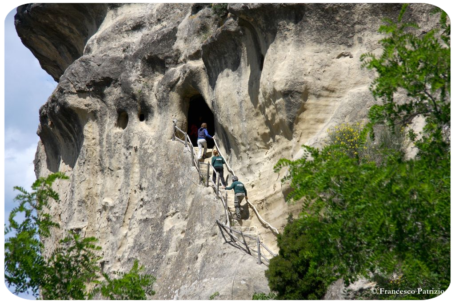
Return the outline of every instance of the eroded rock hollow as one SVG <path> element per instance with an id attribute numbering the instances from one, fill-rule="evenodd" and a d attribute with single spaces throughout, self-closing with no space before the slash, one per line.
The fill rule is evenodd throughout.
<path id="1" fill-rule="evenodd" d="M 229 4 L 226 16 L 215 15 L 209 4 L 28 4 L 18 8 L 16 27 L 23 42 L 39 60 L 43 68 L 58 82 L 58 86 L 40 110 L 39 143 L 35 159 L 36 175 L 43 176 L 60 170 L 71 178 L 57 184 L 62 203 L 52 205 L 52 214 L 61 226 L 45 244 L 50 251 L 67 230 L 75 230 L 85 236 L 96 236 L 100 241 L 103 271 L 128 270 L 137 258 L 147 271 L 157 277 L 155 299 L 207 299 L 217 291 L 220 299 L 250 299 L 255 292 L 269 292 L 265 275 L 266 265 L 257 265 L 257 259 L 225 243 L 214 220 L 224 220 L 224 208 L 211 189 L 200 184 L 198 174 L 181 142 L 173 141 L 173 119 L 177 120 L 177 126 L 188 132 L 190 123 L 199 123 L 198 110 L 189 109 L 198 102 L 207 106 L 199 111 L 212 114 L 212 128 L 230 165 L 249 189 L 248 196 L 264 218 L 281 231 L 290 213 L 299 214 L 302 206 L 286 204 L 285 197 L 290 189 L 280 182 L 285 172 L 275 173 L 272 168 L 280 158 L 296 159 L 302 155 L 301 144 L 321 146 L 327 129 L 339 123 L 362 120 L 374 101 L 368 89 L 375 74 L 361 68 L 360 55 L 367 52 L 380 53 L 378 29 L 384 16 L 395 20 L 401 8 L 401 4 Z M 249 220 L 243 220 L 242 227 L 256 232 L 267 245 L 277 252 L 275 235 L 250 211 Z M 428 22 L 431 5 L 410 5 L 406 17 Z M 228 202 L 233 206 L 232 193 Z"/>

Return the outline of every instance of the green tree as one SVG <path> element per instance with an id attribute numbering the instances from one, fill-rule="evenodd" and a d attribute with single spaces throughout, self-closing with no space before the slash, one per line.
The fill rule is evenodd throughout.
<path id="1" fill-rule="evenodd" d="M 374 122 L 388 121 L 390 123 L 399 120 L 407 125 L 416 115 L 422 115 L 427 118 L 427 122 L 436 123 L 441 127 L 450 122 L 450 25 L 446 13 L 438 9 L 434 10 L 440 13 L 440 21 L 438 26 L 427 32 L 420 35 L 413 34 L 412 29 L 419 29 L 416 23 L 403 22 L 403 16 L 409 4 L 404 4 L 396 23 L 389 19 L 384 19 L 386 24 L 379 27 L 379 32 L 387 35 L 387 37 L 379 41 L 383 48 L 382 55 L 378 57 L 371 53 L 363 54 L 361 58 L 363 66 L 376 71 L 379 76 L 371 83 L 371 90 L 374 97 L 382 100 L 384 105 L 376 105 L 370 114 Z M 406 90 L 407 102 L 399 103 L 394 100 L 400 89 Z"/>
<path id="2" fill-rule="evenodd" d="M 20 193 L 15 199 L 20 205 L 12 210 L 5 231 L 6 238 L 5 243 L 5 279 L 8 286 L 13 288 L 15 293 L 31 292 L 34 296 L 50 300 L 59 299 L 63 300 L 76 299 L 80 300 L 92 299 L 98 294 L 105 298 L 116 299 L 146 299 L 146 295 L 154 295 L 152 287 L 155 280 L 153 276 L 139 273 L 143 270 L 136 261 L 128 273 L 116 273 L 120 278 L 112 278 L 101 272 L 97 262 L 101 259 L 94 253 L 102 248 L 95 245 L 98 239 L 91 237 L 82 239 L 77 233 L 69 232 L 68 236 L 59 242 L 59 246 L 47 256 L 43 255 L 44 246 L 41 240 L 50 236 L 52 228 L 59 228 L 58 224 L 52 221 L 51 217 L 47 212 L 51 199 L 59 203 L 59 194 L 52 189 L 52 184 L 58 179 L 69 179 L 63 174 L 59 172 L 50 175 L 46 178 L 38 178 L 32 186 L 32 192 L 27 192 L 24 188 L 15 187 Z M 16 218 L 18 214 L 22 214 L 24 218 L 20 223 Z M 99 280 L 102 275 L 105 281 Z"/>
<path id="3" fill-rule="evenodd" d="M 41 252 L 43 245 L 39 237 L 46 237 L 50 236 L 50 229 L 58 226 L 45 211 L 49 206 L 49 199 L 59 200 L 58 194 L 52 188 L 52 183 L 58 179 L 67 179 L 67 177 L 60 173 L 55 173 L 45 179 L 41 178 L 35 181 L 32 186 L 33 192 L 29 193 L 23 188 L 19 187 L 14 188 L 21 193 L 14 198 L 20 204 L 12 210 L 9 217 L 9 224 L 5 229 L 5 235 L 12 233 L 12 236 L 8 237 L 5 242 L 5 277 L 7 284 L 15 287 L 15 293 L 22 293 L 30 290 L 34 296 L 38 295 L 40 286 L 44 284 L 44 279 L 43 275 L 46 265 L 46 261 Z M 16 221 L 16 215 L 22 212 L 25 219 L 21 222 Z"/>
<path id="4" fill-rule="evenodd" d="M 103 297 L 113 300 L 145 300 L 147 299 L 146 295 L 152 295 L 155 293 L 152 289 L 153 283 L 155 282 L 155 278 L 150 275 L 140 275 L 140 273 L 143 269 L 143 266 L 139 267 L 138 261 L 136 259 L 133 266 L 129 273 L 117 272 L 113 273 L 118 277 L 113 279 L 103 272 L 103 276 L 106 282 L 101 286 L 100 291 Z"/>
<path id="5" fill-rule="evenodd" d="M 97 272 L 99 271 L 98 262 L 100 258 L 96 256 L 94 252 L 102 248 L 95 246 L 96 238 L 81 238 L 77 233 L 69 232 L 69 236 L 60 241 L 60 247 L 54 250 L 49 258 L 45 260 L 45 266 L 39 268 L 43 277 L 43 282 L 39 285 L 41 297 L 47 300 L 68 300 L 73 299 L 82 300 L 87 299 L 92 297 L 86 287 L 91 283 L 98 283 L 98 277 Z"/>
<path id="6" fill-rule="evenodd" d="M 374 162 L 363 162 L 351 157 L 337 146 L 330 145 L 321 150 L 308 147 L 306 156 L 296 161 L 281 160 L 276 168 L 288 167 L 291 186 L 294 190 L 290 199 L 303 202 L 305 210 L 298 219 L 287 225 L 278 242 L 280 249 L 279 256 L 272 259 L 267 274 L 271 290 L 278 291 L 278 299 L 318 299 L 322 297 L 326 287 L 335 280 L 342 277 L 349 283 L 361 277 L 376 275 L 376 281 L 393 280 L 394 273 L 401 277 L 400 284 L 409 288 L 446 289 L 450 281 L 450 153 L 438 161 L 436 166 L 425 159 L 403 161 L 399 154 L 387 151 L 386 162 L 379 166 Z"/>
<path id="7" fill-rule="evenodd" d="M 386 38 L 380 40 L 383 50 L 382 55 L 378 57 L 371 53 L 361 55 L 362 66 L 375 71 L 378 76 L 372 83 L 370 88 L 374 97 L 382 101 L 382 105 L 374 105 L 369 112 L 369 117 L 372 123 L 385 123 L 390 126 L 398 124 L 407 125 L 418 115 L 425 117 L 426 123 L 423 134 L 422 139 L 415 143 L 420 149 L 421 156 L 429 155 L 430 159 L 436 155 L 442 155 L 449 149 L 450 123 L 450 86 L 451 82 L 450 65 L 450 37 L 451 27 L 447 14 L 436 7 L 432 13 L 440 13 L 439 25 L 429 31 L 418 35 L 413 30 L 420 28 L 416 23 L 402 22 L 408 4 L 404 4 L 396 23 L 389 19 L 385 19 L 385 24 L 380 27 L 379 32 L 386 34 Z M 406 94 L 406 102 L 397 102 L 396 98 L 400 91 Z M 411 139 L 415 139 L 416 136 L 411 129 L 410 134 Z"/>
<path id="8" fill-rule="evenodd" d="M 404 5 L 396 24 L 389 20 L 379 29 L 388 36 L 382 40 L 383 54 L 378 58 L 371 54 L 363 55 L 364 66 L 377 71 L 378 75 L 371 87 L 374 96 L 382 101 L 382 105 L 374 105 L 369 112 L 370 123 L 364 128 L 354 132 L 347 125 L 342 127 L 330 144 L 321 149 L 304 146 L 306 154 L 296 161 L 281 159 L 275 167 L 276 171 L 287 168 L 288 174 L 283 181 L 289 182 L 293 190 L 287 200 L 303 202 L 304 210 L 298 218 L 290 222 L 278 239 L 279 255 L 271 260 L 267 275 L 271 291 L 278 291 L 277 299 L 321 299 L 329 284 L 342 277 L 347 284 L 362 276 L 375 281 L 378 287 L 389 289 L 439 289 L 445 291 L 450 283 L 450 142 L 444 130 L 450 131 L 450 28 L 446 14 L 442 11 L 438 27 L 418 37 L 407 29 L 417 25 L 402 22 L 407 4 Z M 392 133 L 411 122 L 418 114 L 426 118 L 426 123 L 421 139 L 416 140 L 413 131 L 408 132 L 419 151 L 415 159 L 405 160 L 402 150 L 395 145 L 381 144 L 379 136 L 374 137 L 373 125 L 383 123 L 389 126 Z M 437 296 L 432 294 L 378 295 L 366 292 L 361 297 L 380 299 L 423 299 Z M 399 90 L 406 91 L 406 102 L 395 100 Z M 368 157 L 361 153 L 369 149 Z"/>
<path id="9" fill-rule="evenodd" d="M 311 252 L 308 241 L 310 238 L 305 231 L 298 227 L 299 220 L 291 220 L 286 226 L 284 232 L 278 235 L 278 247 L 280 248 L 279 255 L 271 259 L 266 275 L 269 281 L 270 289 L 276 293 L 276 299 L 297 300 L 305 299 L 314 300 L 323 298 L 328 283 L 332 282 L 328 278 L 317 271 L 321 269 L 307 253 Z"/>

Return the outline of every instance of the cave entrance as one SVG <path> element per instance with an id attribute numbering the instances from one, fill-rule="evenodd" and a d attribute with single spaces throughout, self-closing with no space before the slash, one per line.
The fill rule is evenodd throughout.
<path id="1" fill-rule="evenodd" d="M 213 136 L 215 131 L 214 116 L 212 112 L 206 103 L 202 95 L 197 95 L 190 98 L 188 114 L 188 133 L 191 140 L 193 146 L 197 147 L 197 132 L 203 122 L 207 123 L 207 130 L 210 135 Z M 213 148 L 214 144 L 213 140 L 207 139 L 207 148 Z"/>
<path id="2" fill-rule="evenodd" d="M 128 116 L 127 112 L 123 110 L 119 110 L 118 112 L 118 116 L 116 126 L 121 128 L 124 129 L 127 127 L 128 123 Z"/>

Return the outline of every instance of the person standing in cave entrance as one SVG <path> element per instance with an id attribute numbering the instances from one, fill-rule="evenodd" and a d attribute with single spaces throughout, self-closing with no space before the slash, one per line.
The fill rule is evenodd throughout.
<path id="1" fill-rule="evenodd" d="M 198 160 L 201 161 L 205 156 L 207 149 L 207 143 L 206 138 L 209 138 L 213 140 L 214 136 L 213 137 L 209 135 L 207 129 L 207 125 L 206 123 L 202 123 L 201 126 L 198 131 L 198 138 L 197 142 L 199 151 L 198 154 Z M 202 153 L 202 149 L 203 147 L 203 151 Z"/>
<path id="2" fill-rule="evenodd" d="M 224 158 L 220 156 L 218 151 L 216 149 L 213 151 L 214 155 L 211 160 L 211 163 L 214 169 L 212 177 L 213 183 L 216 184 L 216 172 L 218 172 L 219 176 L 221 182 L 224 187 L 226 186 L 226 183 L 224 179 L 223 164 L 225 164 L 225 162 Z"/>
<path id="3" fill-rule="evenodd" d="M 237 220 L 240 220 L 241 218 L 240 203 L 242 202 L 243 198 L 248 199 L 247 195 L 247 191 L 243 183 L 239 181 L 237 176 L 233 176 L 232 179 L 233 183 L 228 187 L 224 187 L 224 189 L 229 190 L 234 189 L 235 196 L 234 203 L 235 211 Z"/>

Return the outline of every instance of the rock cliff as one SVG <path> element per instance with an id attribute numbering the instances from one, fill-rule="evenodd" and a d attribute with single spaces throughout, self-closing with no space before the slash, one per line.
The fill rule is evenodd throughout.
<path id="1" fill-rule="evenodd" d="M 302 155 L 301 145 L 322 145 L 327 129 L 339 123 L 364 119 L 374 101 L 368 89 L 374 74 L 361 68 L 359 57 L 364 52 L 380 52 L 378 28 L 383 18 L 397 18 L 401 4 L 229 4 L 227 14 L 218 17 L 207 4 L 30 4 L 19 7 L 15 18 L 17 30 L 23 42 L 39 60 L 42 67 L 60 83 L 40 110 L 39 143 L 35 161 L 36 175 L 41 176 L 58 171 L 66 173 L 71 180 L 57 183 L 62 202 L 52 206 L 52 213 L 61 226 L 45 244 L 51 250 L 65 230 L 75 230 L 86 236 L 96 236 L 102 249 L 103 271 L 128 270 L 136 258 L 146 267 L 147 272 L 157 277 L 155 299 L 208 299 L 214 292 L 219 292 L 217 299 L 250 299 L 254 292 L 269 292 L 264 272 L 267 266 L 256 264 L 256 259 L 223 242 L 214 220 L 224 218 L 223 205 L 214 197 L 213 190 L 198 183 L 198 174 L 182 144 L 172 140 L 174 118 L 181 129 L 188 130 L 188 123 L 197 119 L 190 109 L 195 99 L 203 100 L 213 115 L 214 130 L 229 163 L 249 190 L 248 196 L 264 218 L 281 231 L 289 215 L 301 212 L 300 205 L 287 205 L 284 198 L 290 189 L 279 182 L 283 174 L 273 172 L 273 166 L 282 157 L 294 159 Z M 250 211 L 250 219 L 242 222 L 243 227 L 258 231 L 263 241 L 277 252 L 275 237 Z M 412 4 L 405 18 L 434 23 L 429 13 L 432 7 L 428 5 Z M 232 193 L 229 202 L 233 206 Z"/>

